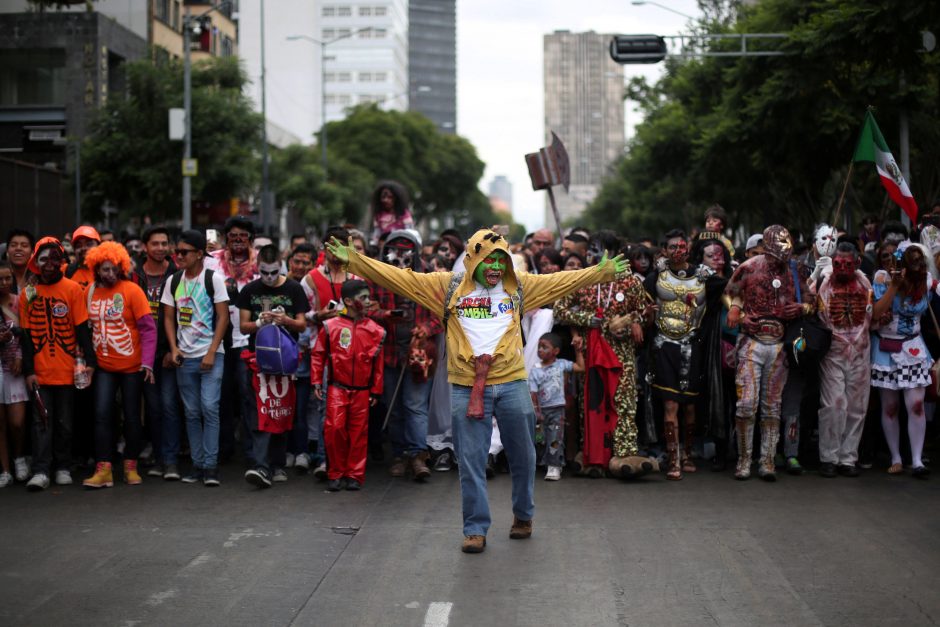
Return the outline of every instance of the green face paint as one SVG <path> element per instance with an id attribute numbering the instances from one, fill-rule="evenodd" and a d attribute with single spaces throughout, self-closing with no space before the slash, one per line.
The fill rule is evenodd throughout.
<path id="1" fill-rule="evenodd" d="M 485 287 L 492 287 L 500 282 L 507 269 L 508 259 L 507 255 L 502 251 L 497 250 L 490 253 L 477 265 L 474 271 L 474 278 L 477 283 Z"/>

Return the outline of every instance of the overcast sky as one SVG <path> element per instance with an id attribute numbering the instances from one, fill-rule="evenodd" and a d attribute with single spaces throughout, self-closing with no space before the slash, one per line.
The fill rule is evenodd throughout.
<path id="1" fill-rule="evenodd" d="M 543 147 L 543 35 L 562 29 L 578 32 L 593 30 L 602 33 L 673 35 L 683 32 L 688 19 L 654 5 L 635 6 L 628 0 L 457 0 L 458 133 L 471 141 L 487 166 L 481 187 L 485 193 L 493 176 L 501 174 L 507 176 L 513 185 L 514 217 L 531 231 L 544 225 L 545 191 L 532 191 L 523 155 Z M 659 3 L 689 15 L 698 15 L 696 0 L 663 0 Z M 639 74 L 653 79 L 660 73 L 660 66 L 626 65 L 626 79 Z M 639 116 L 627 105 L 626 119 L 629 137 Z"/>

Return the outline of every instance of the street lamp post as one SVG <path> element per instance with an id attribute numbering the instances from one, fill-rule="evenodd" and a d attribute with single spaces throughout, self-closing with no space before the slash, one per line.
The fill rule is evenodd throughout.
<path id="1" fill-rule="evenodd" d="M 320 137 L 322 166 L 324 173 L 324 179 L 326 179 L 328 171 L 327 145 L 328 141 L 327 131 L 326 108 L 325 77 L 326 47 L 338 41 L 349 38 L 359 33 L 372 30 L 374 28 L 370 26 L 356 30 L 327 41 L 320 40 L 306 35 L 293 35 L 286 38 L 289 41 L 305 40 L 317 45 L 320 47 L 320 67 L 321 101 L 321 120 Z"/>
<path id="2" fill-rule="evenodd" d="M 696 18 L 673 8 L 652 0 L 632 0 L 631 4 L 635 6 L 651 5 L 689 19 L 690 21 L 694 21 Z"/>

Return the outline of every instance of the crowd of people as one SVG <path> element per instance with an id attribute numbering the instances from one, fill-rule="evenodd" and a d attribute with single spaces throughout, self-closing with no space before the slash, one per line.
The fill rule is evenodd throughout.
<path id="1" fill-rule="evenodd" d="M 560 240 L 547 228 L 510 243 L 505 228 L 484 229 L 471 236 L 449 229 L 426 243 L 415 229 L 405 189 L 393 182 L 380 182 L 372 200 L 373 231 L 366 234 L 350 225 L 330 227 L 316 239 L 297 234 L 282 251 L 246 217 L 231 217 L 219 233 L 154 227 L 122 239 L 84 224 L 61 240 L 15 228 L 7 237 L 0 267 L 0 488 L 20 482 L 33 492 L 78 481 L 91 490 L 158 479 L 219 486 L 225 464 L 258 489 L 312 473 L 331 492 L 364 488 L 367 460 L 386 463 L 389 474 L 421 481 L 460 466 L 467 552 L 482 551 L 489 522 L 484 483 L 504 470 L 513 473 L 514 538 L 531 534 L 531 467 L 541 466 L 549 482 L 573 476 L 634 479 L 655 473 L 675 481 L 708 467 L 746 481 L 753 473 L 767 481 L 813 469 L 822 477 L 854 477 L 877 464 L 893 475 L 929 476 L 924 446 L 932 432 L 940 338 L 934 308 L 940 300 L 940 216 L 927 211 L 914 229 L 866 216 L 858 235 L 822 223 L 804 239 L 772 224 L 737 249 L 729 238 L 735 231 L 720 205 L 707 209 L 702 226 L 641 238 L 574 227 Z M 532 425 L 500 416 L 533 415 Z"/>

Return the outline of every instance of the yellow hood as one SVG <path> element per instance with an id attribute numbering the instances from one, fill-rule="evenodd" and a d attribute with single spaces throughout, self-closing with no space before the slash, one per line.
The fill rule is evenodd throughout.
<path id="1" fill-rule="evenodd" d="M 507 269 L 503 277 L 503 289 L 509 294 L 516 293 L 519 283 L 513 267 L 513 259 L 507 240 L 497 233 L 489 229 L 480 229 L 468 240 L 464 262 L 466 273 L 456 292 L 460 295 L 468 293 L 474 289 L 473 285 L 474 281 L 473 275 L 479 263 L 494 251 L 499 250 L 507 255 Z"/>

